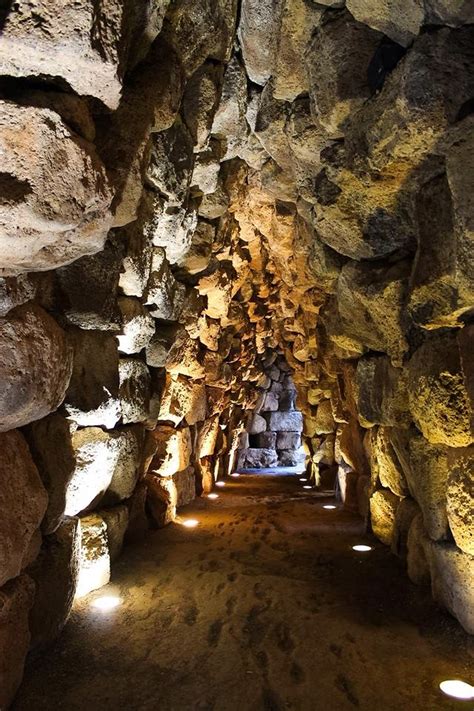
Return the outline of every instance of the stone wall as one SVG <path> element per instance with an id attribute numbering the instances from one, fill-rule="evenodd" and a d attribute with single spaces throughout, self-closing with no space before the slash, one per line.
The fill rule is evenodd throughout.
<path id="1" fill-rule="evenodd" d="M 322 467 L 338 465 L 338 481 L 346 506 L 365 515 L 379 539 L 407 558 L 408 575 L 417 583 L 431 584 L 433 595 L 472 632 L 474 411 L 473 319 L 474 15 L 469 5 L 416 0 L 401 12 L 392 2 L 281 0 L 205 0 L 83 0 L 54 8 L 44 0 L 34 6 L 19 2 L 1 10 L 0 67 L 0 375 L 0 707 L 7 707 L 19 682 L 28 647 L 48 643 L 65 624 L 74 596 L 106 582 L 123 541 L 172 520 L 178 508 L 233 469 L 240 435 L 266 387 L 269 358 L 282 352 L 295 382 L 310 476 L 319 485 Z"/>
<path id="2" fill-rule="evenodd" d="M 240 469 L 283 467 L 291 467 L 303 464 L 306 457 L 302 445 L 301 435 L 303 427 L 302 414 L 295 408 L 296 390 L 291 376 L 290 369 L 284 359 L 275 354 L 268 359 L 273 361 L 265 370 L 267 381 L 253 412 L 249 418 L 245 429 L 240 436 L 237 466 Z"/>

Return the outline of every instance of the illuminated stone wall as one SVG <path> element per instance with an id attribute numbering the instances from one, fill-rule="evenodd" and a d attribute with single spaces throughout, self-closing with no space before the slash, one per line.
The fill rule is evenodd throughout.
<path id="1" fill-rule="evenodd" d="M 308 0 L 230 0 L 82 0 L 50 11 L 48 2 L 15 3 L 0 12 L 0 151 L 0 443 L 0 707 L 7 707 L 20 680 L 27 649 L 54 639 L 67 619 L 74 596 L 106 582 L 122 544 L 172 520 L 178 508 L 233 470 L 242 433 L 265 390 L 269 358 L 282 351 L 296 387 L 310 477 L 319 485 L 325 467 L 335 467 L 345 506 L 366 516 L 376 536 L 407 560 L 408 575 L 417 583 L 431 585 L 434 597 L 473 632 L 473 508 L 474 292 L 473 207 L 474 141 L 474 15 L 469 3 L 413 2 L 400 13 L 393 2 L 354 0 L 315 3 Z"/>

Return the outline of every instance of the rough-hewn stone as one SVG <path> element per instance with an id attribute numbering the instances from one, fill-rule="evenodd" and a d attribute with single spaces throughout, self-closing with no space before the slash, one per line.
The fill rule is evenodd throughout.
<path id="1" fill-rule="evenodd" d="M 45 416 L 54 410 L 61 404 L 70 380 L 72 365 L 71 350 L 64 333 L 51 316 L 38 306 L 33 304 L 27 304 L 10 311 L 6 318 L 0 320 L 0 372 L 3 385 L 0 397 L 0 432 L 19 427 Z"/>
<path id="2" fill-rule="evenodd" d="M 28 573 L 34 580 L 36 587 L 34 603 L 30 615 L 31 644 L 34 646 L 45 645 L 51 642 L 59 635 L 69 616 L 75 596 L 78 576 L 80 548 L 79 521 L 76 517 L 63 522 L 54 534 L 46 536 L 39 556 L 33 565 L 28 569 Z"/>
<path id="3" fill-rule="evenodd" d="M 48 504 L 48 497 L 23 435 L 17 429 L 0 435 L 0 509 L 2 513 L 0 517 L 0 586 L 12 578 L 20 574 L 21 570 L 30 562 L 29 553 L 35 534 L 41 523 Z"/>
<path id="4" fill-rule="evenodd" d="M 74 134 L 54 111 L 16 105 L 2 100 L 0 104 L 0 144 L 3 157 L 0 190 L 3 197 L 0 215 L 0 273 L 7 275 L 33 270 L 42 271 L 64 265 L 86 254 L 92 254 L 102 249 L 112 220 L 109 209 L 111 196 L 104 167 L 91 144 Z M 5 50 L 5 39 L 2 35 L 1 51 Z"/>
<path id="5" fill-rule="evenodd" d="M 13 699 L 22 679 L 25 659 L 30 644 L 29 615 L 30 609 L 33 603 L 35 586 L 31 578 L 24 574 L 0 588 L 0 703 L 2 708 L 8 708 Z"/>

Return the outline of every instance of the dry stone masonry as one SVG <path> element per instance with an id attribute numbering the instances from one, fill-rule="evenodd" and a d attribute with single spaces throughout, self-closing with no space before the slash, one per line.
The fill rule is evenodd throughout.
<path id="1" fill-rule="evenodd" d="M 474 12 L 471 3 L 412 0 L 403 4 L 380 0 L 81 0 L 74 2 L 9 2 L 0 12 L 0 442 L 0 708 L 8 707 L 19 684 L 28 648 L 49 643 L 64 627 L 74 598 L 105 584 L 123 543 L 175 519 L 179 507 L 206 492 L 245 460 L 286 463 L 304 445 L 308 477 L 320 488 L 336 479 L 345 507 L 361 513 L 381 541 L 405 559 L 411 580 L 431 587 L 434 598 L 474 633 L 474 545 L 472 536 L 474 459 Z"/>

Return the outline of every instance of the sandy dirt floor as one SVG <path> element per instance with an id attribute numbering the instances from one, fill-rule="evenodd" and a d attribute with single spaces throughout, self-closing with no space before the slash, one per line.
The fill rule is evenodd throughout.
<path id="1" fill-rule="evenodd" d="M 449 615 L 436 607 L 428 594 L 408 582 L 403 563 L 365 533 L 360 518 L 339 509 L 332 512 L 321 507 L 329 501 L 303 489 L 296 475 L 275 476 L 248 474 L 228 481 L 216 500 L 200 499 L 180 511 L 181 517 L 199 519 L 199 527 L 190 530 L 177 523 L 151 534 L 144 542 L 129 546 L 114 567 L 112 583 L 78 604 L 61 638 L 46 652 L 29 660 L 25 680 L 13 709 L 17 711 L 122 711 L 235 711 L 354 711 L 433 711 L 441 709 L 472 709 L 472 703 L 448 700 L 437 688 L 440 681 L 447 678 L 469 678 L 474 658 L 472 641 Z M 123 604 L 106 614 L 93 608 L 91 602 L 102 595 L 120 595 Z M 351 545 L 368 542 L 375 547 L 369 554 L 353 553 Z"/>

